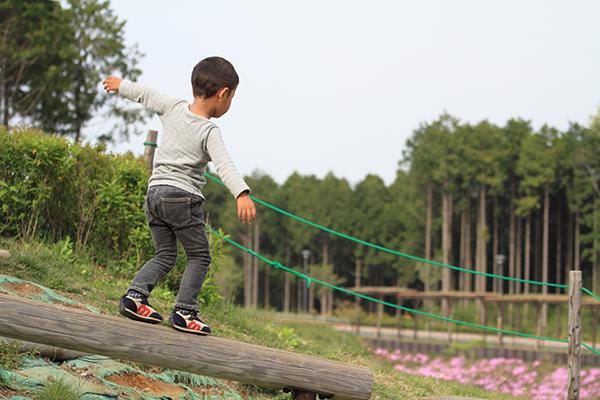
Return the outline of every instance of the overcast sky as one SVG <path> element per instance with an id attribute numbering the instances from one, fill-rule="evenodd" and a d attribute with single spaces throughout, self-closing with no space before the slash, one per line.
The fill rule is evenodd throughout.
<path id="1" fill-rule="evenodd" d="M 433 120 L 445 110 L 464 121 L 476 122 L 486 118 L 500 125 L 513 116 L 530 119 L 536 128 L 545 122 L 564 130 L 570 120 L 586 124 L 600 103 L 600 1 L 347 1 L 166 1 L 111 0 L 115 13 L 126 21 L 126 39 L 129 44 L 137 43 L 144 54 L 139 82 L 169 94 L 192 100 L 190 78 L 192 67 L 206 56 L 219 55 L 231 60 L 242 79 L 230 111 L 215 122 L 221 127 L 227 145 L 241 172 L 247 175 L 258 169 L 268 173 L 281 183 L 294 171 L 321 177 L 330 171 L 355 183 L 371 172 L 381 176 L 388 184 L 393 180 L 408 137 L 421 122 Z M 117 152 L 129 150 L 142 154 L 144 137 L 135 137 L 112 148 Z M 159 118 L 154 117 L 143 128 L 161 130 Z M 101 123 L 88 130 L 89 137 L 102 128 Z"/>

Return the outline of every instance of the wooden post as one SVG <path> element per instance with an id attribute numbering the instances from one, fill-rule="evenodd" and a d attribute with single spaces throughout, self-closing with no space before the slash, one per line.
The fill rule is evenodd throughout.
<path id="1" fill-rule="evenodd" d="M 580 391 L 580 373 L 581 351 L 581 325 L 582 275 L 581 271 L 570 271 L 569 278 L 569 316 L 568 359 L 568 383 L 567 400 L 578 400 Z"/>
<path id="2" fill-rule="evenodd" d="M 123 318 L 37 302 L 0 294 L 0 335 L 118 359 L 128 360 L 229 380 L 276 389 L 288 388 L 303 393 L 315 393 L 331 398 L 365 400 L 370 398 L 373 384 L 373 371 L 368 368 L 287 351 L 210 336 L 188 335 L 166 327 L 140 323 Z"/>
<path id="3" fill-rule="evenodd" d="M 155 151 L 156 147 L 158 131 L 154 130 L 149 130 L 146 137 L 146 141 L 144 143 L 144 160 L 148 170 L 152 172 L 154 156 Z"/>

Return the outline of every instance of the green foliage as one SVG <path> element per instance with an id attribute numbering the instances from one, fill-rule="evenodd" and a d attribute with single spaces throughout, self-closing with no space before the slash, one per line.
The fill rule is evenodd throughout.
<path id="1" fill-rule="evenodd" d="M 109 1 L 97 0 L 70 0 L 63 2 L 42 1 L 38 0 L 25 2 L 5 0 L 0 2 L 0 26 L 4 39 L 0 48 L 0 63 L 3 67 L 0 84 L 5 90 L 0 92 L 0 109 L 1 123 L 7 126 L 16 118 L 27 121 L 48 131 L 64 135 L 73 135 L 79 142 L 83 127 L 99 110 L 105 111 L 116 122 L 104 132 L 101 139 L 110 140 L 119 134 L 126 137 L 136 125 L 132 123 L 142 120 L 146 114 L 139 108 L 129 108 L 116 96 L 107 96 L 97 85 L 105 75 L 116 74 L 135 80 L 141 73 L 137 66 L 142 55 L 135 46 L 126 48 L 124 37 L 124 23 L 112 12 Z"/>
<path id="2" fill-rule="evenodd" d="M 28 129 L 16 129 L 9 133 L 0 127 L 0 164 L 6 166 L 0 172 L 0 234 L 27 238 L 36 236 L 63 241 L 59 253 L 68 260 L 74 250 L 94 249 L 99 260 L 119 259 L 121 263 L 116 263 L 115 272 L 132 274 L 153 251 L 142 207 L 148 174 L 142 162 L 129 154 L 118 156 L 104 154 L 105 146 L 74 145 L 59 137 L 46 135 L 40 131 Z"/>
<path id="3" fill-rule="evenodd" d="M 18 342 L 2 339 L 0 341 L 0 368 L 7 370 L 12 370 L 17 368 L 21 365 L 22 359 L 22 353 L 19 346 Z"/>

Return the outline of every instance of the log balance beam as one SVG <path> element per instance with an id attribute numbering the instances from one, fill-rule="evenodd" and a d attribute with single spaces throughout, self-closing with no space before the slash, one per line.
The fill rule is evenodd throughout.
<path id="1" fill-rule="evenodd" d="M 0 335 L 12 338 L 120 359 L 135 361 L 217 378 L 225 379 L 303 394 L 308 398 L 315 398 L 317 394 L 327 398 L 342 399 L 369 399 L 374 379 L 372 370 L 365 367 L 349 365 L 312 356 L 209 336 L 200 336 L 178 332 L 168 327 L 147 324 L 116 317 L 22 299 L 17 297 L 0 294 Z"/>

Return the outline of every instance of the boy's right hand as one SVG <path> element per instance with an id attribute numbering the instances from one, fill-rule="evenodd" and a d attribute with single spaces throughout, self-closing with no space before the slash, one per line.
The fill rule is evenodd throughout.
<path id="1" fill-rule="evenodd" d="M 244 223 L 249 223 L 253 222 L 256 218 L 256 209 L 254 203 L 250 197 L 247 191 L 239 195 L 237 199 L 237 214 L 239 219 Z"/>
<path id="2" fill-rule="evenodd" d="M 112 76 L 108 76 L 103 82 L 104 87 L 105 91 L 109 93 L 112 92 L 118 92 L 119 87 L 122 81 L 122 79 L 117 77 Z"/>

